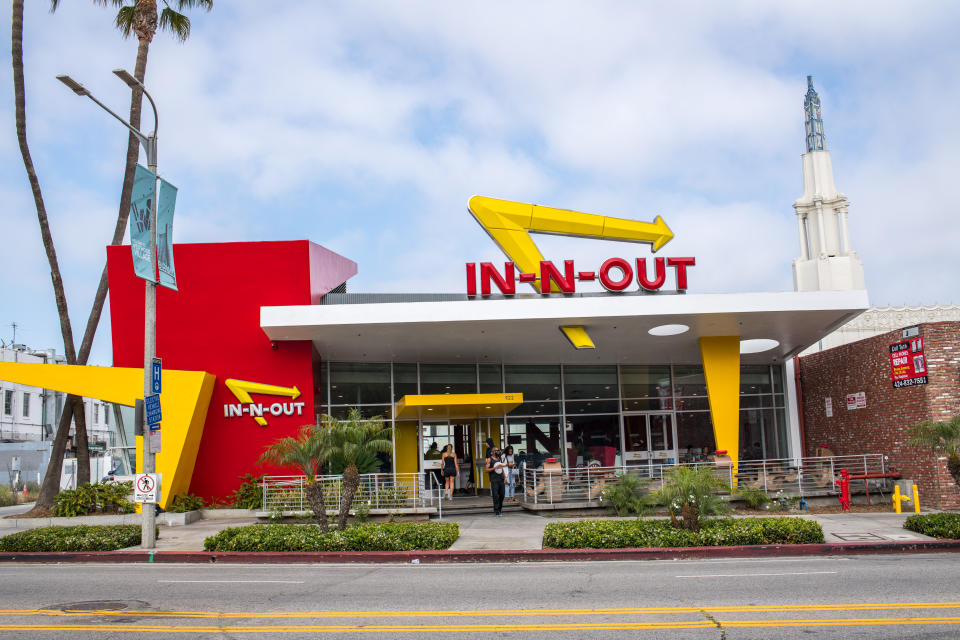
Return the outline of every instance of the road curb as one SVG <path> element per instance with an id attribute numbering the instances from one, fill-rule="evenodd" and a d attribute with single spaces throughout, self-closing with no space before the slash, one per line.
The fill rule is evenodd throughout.
<path id="1" fill-rule="evenodd" d="M 41 563 L 230 563 L 258 564 L 309 563 L 472 563 L 641 560 L 677 560 L 690 559 L 889 554 L 947 552 L 960 552 L 960 540 L 940 540 L 934 541 L 844 543 L 667 548 L 543 550 L 402 551 L 358 552 L 230 552 L 148 551 L 141 550 L 86 552 L 0 552 L 0 562 Z"/>

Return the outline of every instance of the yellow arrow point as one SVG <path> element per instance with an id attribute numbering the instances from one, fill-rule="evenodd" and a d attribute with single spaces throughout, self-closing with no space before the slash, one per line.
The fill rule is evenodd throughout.
<path id="1" fill-rule="evenodd" d="M 295 400 L 296 399 L 301 395 L 301 393 L 298 388 L 295 386 L 291 389 L 293 389 L 293 395 L 290 397 Z"/>

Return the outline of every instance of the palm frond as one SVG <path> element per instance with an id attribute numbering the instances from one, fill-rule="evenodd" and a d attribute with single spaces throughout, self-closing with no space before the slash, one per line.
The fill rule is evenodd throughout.
<path id="1" fill-rule="evenodd" d="M 116 28 L 120 31 L 124 38 L 128 38 L 133 34 L 134 18 L 134 8 L 131 4 L 130 6 L 121 6 L 118 11 L 115 21 Z"/>
<path id="2" fill-rule="evenodd" d="M 177 0 L 177 11 L 182 12 L 186 10 L 197 8 L 203 9 L 209 12 L 213 7 L 213 0 Z M 168 0 L 164 0 L 164 4 L 169 7 L 170 5 Z"/>
<path id="3" fill-rule="evenodd" d="M 177 12 L 168 6 L 162 10 L 159 19 L 159 29 L 172 32 L 180 42 L 185 42 L 189 37 L 191 24 L 189 18 L 184 14 Z"/>

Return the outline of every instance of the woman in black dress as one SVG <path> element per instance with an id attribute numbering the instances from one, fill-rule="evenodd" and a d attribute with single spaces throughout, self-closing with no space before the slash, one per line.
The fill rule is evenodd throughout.
<path id="1" fill-rule="evenodd" d="M 444 478 L 447 498 L 452 499 L 456 479 L 459 475 L 459 466 L 453 445 L 449 444 L 445 446 L 441 455 L 442 465 L 442 474 Z"/>

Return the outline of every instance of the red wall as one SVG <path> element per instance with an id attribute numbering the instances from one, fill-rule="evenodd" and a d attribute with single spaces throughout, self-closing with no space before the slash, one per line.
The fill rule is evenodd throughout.
<path id="1" fill-rule="evenodd" d="M 157 354 L 167 369 L 204 370 L 217 376 L 197 459 L 190 492 L 205 497 L 226 498 L 240 483 L 238 476 L 246 473 L 291 474 L 297 471 L 255 465 L 265 446 L 276 439 L 294 434 L 300 425 L 314 421 L 313 349 L 309 341 L 277 343 L 276 350 L 260 327 L 260 306 L 310 304 L 357 272 L 355 263 L 307 241 L 173 245 L 178 291 L 158 287 Z M 112 246 L 107 248 L 114 367 L 143 367 L 144 283 L 134 276 L 130 246 Z M 288 387 L 296 386 L 302 394 L 295 402 L 304 402 L 303 415 L 266 416 L 268 424 L 262 428 L 249 416 L 224 418 L 224 405 L 239 402 L 223 381 L 229 378 Z M 254 402 L 291 402 L 291 398 L 253 395 Z"/>
<path id="2" fill-rule="evenodd" d="M 889 455 L 889 462 L 900 470 L 903 478 L 913 479 L 918 484 L 921 504 L 927 507 L 954 509 L 960 507 L 960 491 L 946 470 L 945 459 L 937 459 L 929 450 L 908 446 L 909 428 L 922 420 L 945 421 L 960 413 L 960 322 L 939 322 L 918 325 L 923 338 L 930 382 L 924 385 L 894 389 L 891 380 L 889 345 L 902 340 L 899 330 L 840 346 L 800 358 L 800 368 L 803 396 L 803 414 L 807 454 L 812 456 L 814 447 L 825 445 L 838 455 L 881 453 Z M 866 392 L 867 408 L 847 410 L 845 400 L 846 394 Z M 833 417 L 826 417 L 824 397 L 832 397 Z"/>

